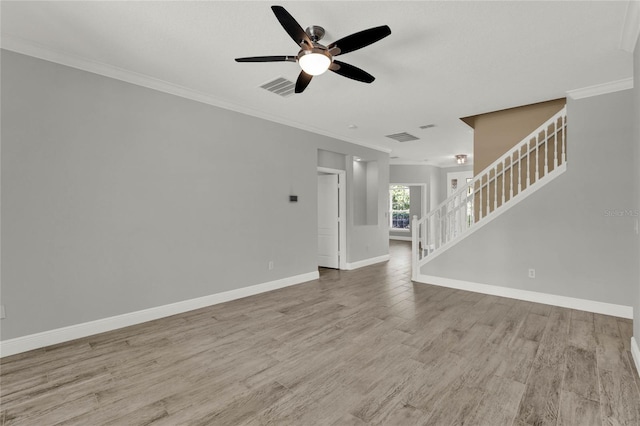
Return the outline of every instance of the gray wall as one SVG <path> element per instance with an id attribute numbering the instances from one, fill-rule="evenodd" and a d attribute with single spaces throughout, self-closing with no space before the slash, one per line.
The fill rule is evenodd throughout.
<path id="1" fill-rule="evenodd" d="M 379 167 L 377 161 L 372 161 L 367 163 L 366 172 L 366 224 L 371 225 L 378 225 L 379 219 L 379 203 L 378 203 L 380 194 L 379 175 Z"/>
<path id="2" fill-rule="evenodd" d="M 470 165 L 458 166 L 444 168 L 440 168 L 440 180 L 441 184 L 439 188 L 439 198 L 440 202 L 444 201 L 447 197 L 447 194 L 449 182 L 447 180 L 447 174 L 450 173 L 469 171 L 473 171 L 473 164 Z M 467 183 L 465 182 L 458 182 L 458 188 Z"/>
<path id="3" fill-rule="evenodd" d="M 441 191 L 440 168 L 434 166 L 424 165 L 391 165 L 389 173 L 390 183 L 423 183 L 427 184 L 427 211 L 434 207 L 443 200 Z"/>
<path id="4" fill-rule="evenodd" d="M 638 167 L 629 154 L 632 148 L 632 123 L 637 122 L 637 115 L 633 115 L 631 90 L 568 102 L 568 164 L 566 173 L 423 267 L 423 274 L 630 306 L 638 283 L 638 253 L 637 238 L 633 235 L 634 217 L 607 216 L 606 211 L 633 209 L 634 169 Z M 527 268 L 536 268 L 536 279 L 527 278 Z"/>
<path id="5" fill-rule="evenodd" d="M 636 211 L 640 211 L 640 118 L 640 88 L 640 36 L 636 43 L 634 54 L 634 86 L 633 90 L 634 106 L 633 108 L 634 140 L 633 170 L 635 171 L 634 182 L 635 206 Z M 640 259 L 636 257 L 635 264 L 638 271 L 638 278 L 635 285 L 636 291 L 634 301 L 634 337 L 640 345 Z M 636 250 L 640 251 L 640 236 L 636 228 Z M 640 221 L 640 218 L 635 219 Z"/>
<path id="6" fill-rule="evenodd" d="M 346 170 L 346 158 L 345 154 L 342 154 L 324 150 L 320 149 L 318 151 L 318 166 L 323 167 L 340 170 Z"/>
<path id="7" fill-rule="evenodd" d="M 8 316 L 0 323 L 4 340 L 315 271 L 317 239 L 317 183 L 318 149 L 376 160 L 380 167 L 381 218 L 385 216 L 388 190 L 388 154 L 67 67 L 2 50 L 2 99 L 2 300 Z M 348 262 L 388 254 L 388 228 L 367 226 L 366 232 L 348 222 Z M 351 168 L 347 162 L 347 197 L 350 193 Z M 299 195 L 299 203 L 288 203 L 290 194 Z M 272 259 L 276 267 L 269 272 L 267 265 Z"/>

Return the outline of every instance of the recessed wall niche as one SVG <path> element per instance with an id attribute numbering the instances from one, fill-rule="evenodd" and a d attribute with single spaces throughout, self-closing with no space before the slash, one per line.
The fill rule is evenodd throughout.
<path id="1" fill-rule="evenodd" d="M 379 177 L 379 170 L 377 161 L 369 161 L 354 159 L 353 163 L 354 213 L 354 225 L 378 225 L 378 197 L 379 187 L 378 183 Z"/>

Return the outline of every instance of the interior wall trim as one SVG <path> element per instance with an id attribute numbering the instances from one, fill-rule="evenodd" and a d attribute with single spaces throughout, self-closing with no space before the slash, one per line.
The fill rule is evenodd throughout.
<path id="1" fill-rule="evenodd" d="M 631 345 L 630 345 L 632 357 L 635 365 L 636 370 L 640 375 L 640 348 L 636 339 L 632 335 L 631 340 Z"/>
<path id="2" fill-rule="evenodd" d="M 573 99 L 581 99 L 625 90 L 632 89 L 634 86 L 633 77 L 623 79 L 578 89 L 567 91 L 567 96 Z"/>
<path id="3" fill-rule="evenodd" d="M 56 51 L 47 47 L 12 36 L 3 35 L 0 41 L 2 49 L 18 53 L 114 79 L 210 105 L 285 125 L 291 127 L 358 145 L 386 153 L 390 153 L 392 150 L 384 147 L 365 143 L 336 134 L 279 116 L 244 107 L 228 101 L 217 98 L 205 92 L 178 85 L 146 75 L 67 53 Z"/>
<path id="4" fill-rule="evenodd" d="M 389 238 L 390 240 L 407 241 L 412 241 L 412 237 L 408 236 L 390 235 L 389 234 Z"/>
<path id="5" fill-rule="evenodd" d="M 314 280 L 319 278 L 318 270 L 308 273 L 214 294 L 151 308 L 97 320 L 10 339 L 0 342 L 0 358 L 69 341 L 134 325 L 226 302 Z"/>
<path id="6" fill-rule="evenodd" d="M 478 283 L 441 277 L 419 274 L 415 281 L 421 283 L 475 292 L 485 294 L 538 303 L 579 310 L 630 319 L 633 319 L 633 307 L 629 306 L 589 300 L 532 291 Z"/>
<path id="7" fill-rule="evenodd" d="M 389 260 L 390 258 L 389 254 L 376 257 L 349 263 L 348 262 L 346 266 L 346 270 L 352 270 L 360 268 L 378 263 L 384 262 Z"/>

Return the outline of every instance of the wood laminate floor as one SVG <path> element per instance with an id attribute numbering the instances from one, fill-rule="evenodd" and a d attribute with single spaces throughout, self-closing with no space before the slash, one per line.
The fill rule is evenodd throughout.
<path id="1" fill-rule="evenodd" d="M 3 359 L 1 363 L 1 425 L 358 425 L 371 424 L 404 425 L 638 425 L 640 421 L 639 380 L 628 348 L 633 326 L 630 320 L 410 282 L 410 246 L 404 242 L 391 242 L 391 261 L 348 272 L 323 269 L 319 280 Z"/>

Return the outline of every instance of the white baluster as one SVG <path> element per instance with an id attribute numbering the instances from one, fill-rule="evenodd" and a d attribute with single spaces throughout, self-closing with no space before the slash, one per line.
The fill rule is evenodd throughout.
<path id="1" fill-rule="evenodd" d="M 527 172 L 526 186 L 527 190 L 530 186 L 530 179 L 531 159 L 531 152 L 529 144 L 527 144 L 527 167 L 526 174 Z"/>
<path id="2" fill-rule="evenodd" d="M 518 163 L 517 161 L 518 167 L 518 195 L 521 193 L 522 189 L 521 180 L 522 182 L 522 167 L 521 154 L 521 150 L 519 150 L 518 153 Z"/>
<path id="3" fill-rule="evenodd" d="M 422 228 L 423 231 L 420 236 L 421 237 L 423 254 L 426 249 L 428 255 L 429 251 L 429 245 L 428 247 L 429 241 L 430 227 L 430 223 L 429 219 L 425 217 L 422 224 L 423 230 Z"/>
<path id="4" fill-rule="evenodd" d="M 484 207 L 483 200 L 483 187 L 482 182 L 483 180 L 481 175 L 479 182 L 479 219 L 482 219 L 483 215 L 483 205 Z"/>
<path id="5" fill-rule="evenodd" d="M 462 226 L 463 222 L 463 218 L 461 214 L 462 210 L 463 201 L 464 193 L 460 193 L 458 197 L 459 203 L 458 201 L 457 220 L 457 234 L 460 235 L 463 233 L 463 228 Z"/>
<path id="6" fill-rule="evenodd" d="M 446 219 L 442 214 L 442 210 L 441 208 L 438 212 L 438 221 L 439 225 L 438 234 L 438 244 L 436 248 L 438 248 L 442 246 L 443 240 L 443 233 L 445 229 L 444 222 L 442 222 Z"/>
<path id="7" fill-rule="evenodd" d="M 555 122 L 554 123 L 554 142 L 553 146 L 554 150 L 554 158 L 553 162 L 554 166 L 554 170 L 559 166 L 558 159 L 557 150 L 558 152 L 558 133 L 559 133 L 557 121 Z M 560 120 L 562 120 L 561 117 Z"/>
<path id="8" fill-rule="evenodd" d="M 548 141 L 548 128 L 545 128 L 545 148 L 544 153 L 545 151 L 544 160 L 544 175 L 546 176 L 548 173 L 548 160 L 549 154 L 548 150 L 549 146 Z"/>
<path id="9" fill-rule="evenodd" d="M 450 227 L 450 216 L 449 211 L 445 206 L 444 215 L 444 226 L 443 241 L 443 245 L 447 243 L 449 241 Z"/>
<path id="10" fill-rule="evenodd" d="M 494 212 L 497 208 L 498 204 L 498 188 L 497 169 L 498 171 L 497 165 L 494 171 Z"/>
<path id="11" fill-rule="evenodd" d="M 567 155 L 566 151 L 567 145 L 567 117 L 566 115 L 562 117 L 562 161 L 564 164 L 567 160 Z"/>
<path id="12" fill-rule="evenodd" d="M 459 234 L 458 229 L 458 214 L 457 205 L 456 201 L 460 198 L 457 194 L 454 198 L 454 204 L 453 202 L 454 207 L 453 214 L 453 223 L 452 238 L 454 238 Z"/>
<path id="13" fill-rule="evenodd" d="M 434 216 L 435 215 L 431 214 L 428 219 L 427 225 L 428 233 L 427 247 L 428 249 L 427 254 L 430 254 L 435 244 L 434 237 L 435 239 L 435 227 Z"/>
<path id="14" fill-rule="evenodd" d="M 473 192 L 470 198 L 468 195 L 467 201 L 467 205 L 465 213 L 465 229 L 466 229 L 470 228 L 475 221 L 474 208 L 474 197 Z M 470 215 L 466 212 L 471 212 L 472 217 L 469 217 Z"/>
<path id="15" fill-rule="evenodd" d="M 541 144 L 540 141 L 540 133 L 538 133 L 535 138 L 536 142 L 536 146 L 535 165 L 535 181 L 537 182 L 539 179 L 539 148 Z"/>
<path id="16" fill-rule="evenodd" d="M 510 180 L 509 178 L 510 186 L 510 193 L 509 191 L 510 197 L 510 201 L 513 197 L 513 183 L 514 185 L 513 178 L 513 171 L 514 167 L 513 160 L 513 153 L 510 157 Z"/>
<path id="17" fill-rule="evenodd" d="M 418 261 L 422 258 L 422 254 L 418 242 L 418 232 L 419 228 L 418 219 L 417 215 L 413 215 L 411 230 L 412 234 L 412 279 L 417 279 Z"/>
<path id="18" fill-rule="evenodd" d="M 501 174 L 502 178 L 502 204 L 500 205 L 504 205 L 505 203 L 506 181 L 505 183 L 506 177 L 505 171 L 506 163 L 506 159 L 505 159 L 502 164 L 503 166 Z"/>
<path id="19" fill-rule="evenodd" d="M 442 242 L 441 244 L 443 245 L 447 243 L 448 239 L 449 226 L 448 225 L 449 220 L 448 209 L 446 205 L 443 208 L 442 216 L 443 222 L 443 229 Z"/>

